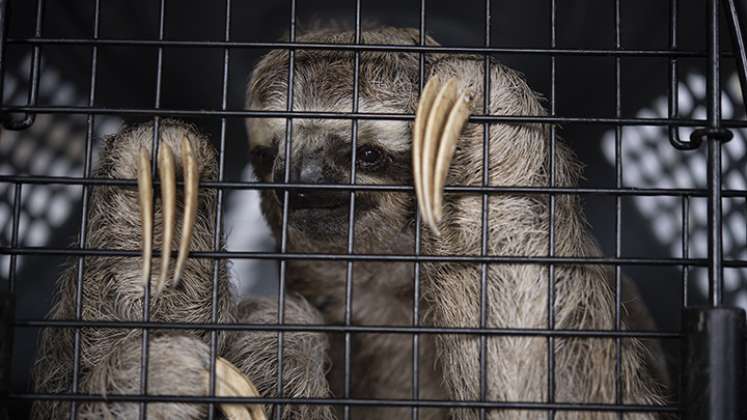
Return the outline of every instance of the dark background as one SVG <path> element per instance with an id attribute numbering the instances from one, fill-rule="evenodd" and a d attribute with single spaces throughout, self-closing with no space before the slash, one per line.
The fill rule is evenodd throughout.
<path id="1" fill-rule="evenodd" d="M 168 47 L 163 50 L 161 109 L 220 109 L 221 103 L 223 48 Z M 155 107 L 157 76 L 157 47 L 101 46 L 98 58 L 95 106 L 147 108 Z M 557 58 L 556 109 L 559 116 L 615 117 L 615 57 L 561 56 Z M 608 0 L 557 2 L 557 48 L 611 49 L 615 47 L 614 1 Z M 549 0 L 493 1 L 491 45 L 501 47 L 549 48 L 551 34 Z M 447 46 L 484 46 L 485 2 L 469 0 L 451 1 L 427 1 L 427 32 Z M 216 1 L 176 0 L 165 2 L 165 40 L 225 40 L 225 3 Z M 669 1 L 621 1 L 621 46 L 626 49 L 669 49 Z M 679 311 L 682 299 L 681 271 L 677 268 L 625 266 L 622 272 L 637 281 L 661 330 L 679 330 Z M 100 39 L 158 39 L 159 1 L 105 0 L 101 2 Z M 230 41 L 276 41 L 287 33 L 290 9 L 287 2 L 232 1 Z M 666 94 L 668 63 L 667 58 L 621 58 L 622 117 L 630 117 L 655 98 Z M 42 319 L 47 312 L 53 295 L 53 284 L 65 259 L 32 257 L 16 275 L 17 319 Z M 608 125 L 566 124 L 557 130 L 586 164 L 584 186 L 615 187 L 615 169 L 603 158 L 599 142 Z M 89 38 L 94 34 L 94 4 L 93 0 L 46 1 L 42 37 Z M 86 46 L 53 46 L 42 47 L 42 73 L 46 66 L 55 66 L 86 99 L 90 88 L 91 48 Z M 668 257 L 667 248 L 658 242 L 629 199 L 622 200 L 622 257 Z M 362 19 L 389 25 L 419 27 L 420 1 L 368 0 L 362 2 Z M 584 200 L 589 220 L 606 256 L 615 254 L 615 200 L 613 196 L 585 195 Z M 250 68 L 266 50 L 255 48 L 230 49 L 228 109 L 241 109 Z M 355 1 L 297 1 L 298 31 L 318 20 L 355 21 Z M 497 55 L 500 60 L 525 74 L 531 86 L 550 100 L 550 56 L 514 53 Z M 701 51 L 705 48 L 704 3 L 679 2 L 680 49 Z M 225 180 L 238 181 L 247 162 L 247 141 L 242 119 L 228 118 L 226 131 Z M 33 359 L 37 330 L 17 327 L 14 355 L 13 392 L 28 392 L 28 372 Z M 11 0 L 8 38 L 32 37 L 34 33 L 36 1 Z M 55 231 L 49 246 L 63 247 L 71 244 L 80 228 L 80 205 L 63 227 Z M 220 118 L 190 118 L 217 143 L 220 136 Z M 6 52 L 6 68 L 14 68 L 32 47 L 10 44 Z M 681 59 L 681 75 L 694 71 L 703 72 L 704 59 Z M 15 417 L 25 417 L 26 404 L 18 403 L 13 407 Z M 150 117 L 124 117 L 124 121 L 139 121 Z M 734 66 L 728 59 L 727 69 Z"/>

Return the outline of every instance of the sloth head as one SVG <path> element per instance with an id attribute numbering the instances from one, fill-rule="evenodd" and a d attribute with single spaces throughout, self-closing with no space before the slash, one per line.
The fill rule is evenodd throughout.
<path id="1" fill-rule="evenodd" d="M 346 252 L 351 203 L 350 190 L 338 187 L 351 184 L 351 168 L 355 167 L 355 184 L 412 185 L 411 164 L 412 120 L 390 119 L 312 118 L 308 116 L 287 120 L 283 118 L 249 118 L 247 122 L 252 161 L 259 180 L 277 183 L 339 185 L 332 188 L 288 190 L 288 249 Z M 420 78 L 420 55 L 412 52 L 362 51 L 357 61 L 352 50 L 296 49 L 293 62 L 292 89 L 288 87 L 289 51 L 273 50 L 263 57 L 254 70 L 249 86 L 247 106 L 250 110 L 348 113 L 355 111 L 369 113 L 413 114 L 417 107 Z M 355 192 L 355 211 L 354 250 L 369 252 L 411 252 L 414 227 L 415 205 L 412 191 L 369 190 Z M 489 137 L 488 180 L 491 185 L 547 185 L 547 130 L 541 124 L 490 124 Z M 470 55 L 425 54 L 424 78 L 456 79 L 459 87 L 472 97 L 473 114 L 483 114 L 485 57 Z M 490 115 L 540 115 L 544 113 L 539 100 L 519 74 L 490 59 Z M 481 185 L 483 178 L 484 131 L 482 124 L 466 124 L 449 171 L 447 185 Z M 480 231 L 481 197 L 474 195 L 451 195 L 444 211 L 445 218 L 465 231 Z M 379 45 L 418 45 L 420 37 L 416 29 L 379 28 L 361 33 L 361 43 Z M 263 191 L 263 210 L 278 239 L 281 233 L 285 189 Z M 329 30 L 313 32 L 298 38 L 301 43 L 349 44 L 354 41 L 354 33 Z M 556 182 L 560 185 L 571 184 L 576 170 L 566 164 L 570 159 L 561 158 L 556 165 Z M 467 253 L 479 248 L 479 242 L 471 237 L 457 237 Z M 566 149 L 560 144 L 555 152 L 567 155 Z M 437 45 L 436 41 L 427 38 L 428 45 Z M 490 212 L 497 218 L 498 207 Z M 288 102 L 290 89 L 292 93 L 291 107 Z M 358 102 L 352 102 L 357 91 Z M 491 203 L 502 199 L 497 195 Z"/>
<path id="2" fill-rule="evenodd" d="M 348 185 L 354 165 L 356 184 L 411 185 L 411 121 L 368 120 L 297 118 L 290 121 L 280 118 L 251 118 L 247 120 L 251 158 L 257 177 L 264 182 L 303 184 Z M 294 58 L 292 111 L 348 113 L 354 111 L 355 58 L 353 51 L 297 50 Z M 346 249 L 351 205 L 350 189 L 334 188 L 288 190 L 288 237 L 291 248 L 332 251 Z M 360 53 L 357 110 L 361 112 L 382 113 L 414 113 L 418 92 L 418 56 L 411 53 L 367 53 Z M 354 196 L 356 249 L 387 243 L 409 226 L 414 218 L 414 205 L 411 192 L 374 191 L 357 191 Z M 288 51 L 275 50 L 265 55 L 255 68 L 249 86 L 247 107 L 252 110 L 288 111 Z M 418 31 L 393 28 L 362 33 L 363 42 L 374 44 L 416 44 L 419 39 Z M 285 189 L 263 191 L 262 208 L 278 239 L 281 229 Z M 297 38 L 302 42 L 351 43 L 355 36 L 349 32 L 314 32 Z M 357 147 L 353 152 L 354 135 Z"/>

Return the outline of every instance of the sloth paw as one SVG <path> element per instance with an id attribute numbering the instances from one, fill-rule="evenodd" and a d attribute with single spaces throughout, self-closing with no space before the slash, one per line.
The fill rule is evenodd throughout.
<path id="1" fill-rule="evenodd" d="M 154 124 L 143 124 L 132 126 L 105 140 L 97 177 L 115 180 L 137 179 L 137 190 L 114 183 L 94 186 L 89 209 L 87 245 L 92 248 L 129 250 L 142 249 L 143 260 L 132 258 L 102 260 L 102 264 L 89 271 L 116 278 L 120 294 L 133 295 L 127 299 L 135 299 L 138 292 L 142 294 L 143 284 L 151 284 L 152 296 L 156 297 L 167 287 L 193 280 L 203 281 L 209 286 L 213 265 L 207 260 L 187 259 L 190 250 L 214 250 L 216 190 L 207 188 L 198 189 L 199 180 L 212 180 L 216 178 L 217 162 L 215 151 L 209 141 L 192 126 L 175 120 L 162 120 L 158 128 L 157 151 L 152 162 L 154 142 Z M 153 176 L 159 180 L 157 198 L 153 197 Z M 200 293 L 211 293 L 191 283 L 189 289 L 200 289 Z M 171 255 L 173 248 L 178 250 L 175 264 Z M 153 249 L 161 250 L 161 256 L 153 257 Z M 151 281 L 151 264 L 159 266 L 153 273 Z M 183 181 L 183 187 L 177 187 L 177 180 Z"/>
<path id="2" fill-rule="evenodd" d="M 166 285 L 169 272 L 171 249 L 176 223 L 175 219 L 176 207 L 176 182 L 174 158 L 172 148 L 165 142 L 160 145 L 158 156 L 158 164 L 161 192 L 163 222 L 162 243 L 162 254 L 160 272 L 153 297 L 157 297 Z M 194 154 L 190 142 L 184 136 L 181 140 L 181 157 L 184 180 L 184 207 L 181 236 L 172 284 L 177 287 L 183 272 L 189 248 L 197 210 L 199 173 Z M 138 181 L 139 200 L 143 232 L 143 277 L 145 285 L 150 278 L 153 241 L 153 189 L 151 175 L 151 166 L 148 151 L 142 146 L 139 153 L 137 177 Z"/>
<path id="3" fill-rule="evenodd" d="M 147 360 L 147 396 L 157 399 L 161 397 L 185 397 L 200 398 L 210 395 L 210 349 L 203 341 L 189 336 L 171 335 L 150 339 Z M 85 392 L 96 394 L 111 394 L 136 396 L 143 394 L 139 381 L 141 370 L 141 339 L 133 338 L 117 349 L 102 363 L 96 366 L 85 381 Z M 215 361 L 215 397 L 260 397 L 256 388 L 237 368 L 219 356 Z M 102 418 L 135 419 L 139 418 L 141 407 L 139 402 L 121 401 L 86 403 L 80 407 L 79 418 L 86 419 Z M 181 402 L 149 402 L 146 407 L 148 419 L 205 419 L 208 404 Z M 218 403 L 217 406 L 228 420 L 266 420 L 260 404 L 249 405 L 238 403 Z"/>

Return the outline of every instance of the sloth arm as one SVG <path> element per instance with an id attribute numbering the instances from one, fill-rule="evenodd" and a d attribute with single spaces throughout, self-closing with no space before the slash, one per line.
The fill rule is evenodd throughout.
<path id="1" fill-rule="evenodd" d="M 114 256 L 86 256 L 81 291 L 77 291 L 77 261 L 73 261 L 58 280 L 54 304 L 48 316 L 52 319 L 75 319 L 78 304 L 82 321 L 141 321 L 143 314 L 143 259 Z M 139 207 L 137 189 L 115 185 L 93 186 L 88 209 L 86 248 L 130 250 L 142 248 L 142 218 Z M 150 320 L 160 322 L 212 322 L 213 262 L 205 259 L 188 259 L 180 287 L 167 287 L 157 299 L 151 294 Z M 71 391 L 74 356 L 73 352 L 75 336 L 73 328 L 46 328 L 42 331 L 37 357 L 32 375 L 34 391 L 42 393 L 59 393 Z M 152 122 L 130 126 L 104 140 L 100 161 L 95 174 L 97 178 L 135 180 L 138 173 L 138 157 L 143 147 L 150 157 L 153 134 Z M 135 329 L 98 327 L 80 329 L 79 387 L 94 390 L 87 382 L 95 368 L 100 374 L 110 355 L 140 334 Z M 208 140 L 192 126 L 176 120 L 163 119 L 160 124 L 160 145 L 169 144 L 179 157 L 181 140 L 186 139 L 191 143 L 202 179 L 215 179 L 217 170 L 216 155 Z M 212 250 L 215 225 L 215 191 L 204 188 L 199 191 L 198 217 L 193 230 L 191 250 Z M 217 322 L 231 322 L 234 317 L 225 262 L 218 261 Z M 70 414 L 69 401 L 57 400 L 33 401 L 31 417 L 36 419 L 65 418 Z M 162 244 L 163 218 L 161 214 L 162 199 L 159 195 L 154 207 L 153 249 L 161 250 Z M 178 244 L 184 199 L 178 189 L 176 216 L 179 221 L 174 239 L 174 250 Z M 210 331 L 189 331 L 191 335 L 206 343 L 210 338 Z M 225 334 L 218 334 L 218 352 L 224 349 Z M 158 279 L 158 268 L 151 270 L 152 287 Z M 176 159 L 176 171 L 181 179 L 181 159 Z M 117 391 L 106 387 L 95 389 L 96 393 Z M 160 258 L 154 258 L 153 268 L 159 266 Z M 150 337 L 161 335 L 162 331 L 154 331 Z M 139 384 L 139 374 L 130 379 Z M 116 369 L 110 371 L 112 375 L 119 375 Z"/>
<path id="2" fill-rule="evenodd" d="M 423 263 L 423 292 L 431 322 L 438 327 L 547 328 L 548 276 L 547 267 L 541 264 L 503 264 Z M 479 400 L 484 395 L 490 401 L 547 401 L 548 338 L 505 334 L 491 335 L 441 334 L 437 336 L 439 360 L 450 397 L 459 400 Z M 445 197 L 443 222 L 439 224 L 440 237 L 426 230 L 423 237 L 423 253 L 431 255 L 459 255 L 546 256 L 548 251 L 549 209 L 546 196 L 511 194 L 490 195 L 485 203 L 481 195 L 449 194 Z M 468 124 L 463 131 L 445 185 L 481 185 L 486 178 L 490 185 L 513 186 L 549 186 L 548 128 L 537 124 L 495 123 L 486 129 L 480 124 Z M 614 403 L 614 373 L 614 339 L 556 338 L 555 345 L 556 401 Z M 575 266 L 560 264 L 555 267 L 556 293 L 554 303 L 555 329 L 609 329 L 613 327 L 614 301 L 607 270 L 596 266 Z M 538 98 L 516 72 L 492 61 L 490 68 L 490 115 L 545 115 Z M 594 256 L 599 250 L 591 238 L 577 197 L 558 195 L 555 205 L 556 239 L 555 256 Z M 640 403 L 657 403 L 663 401 L 646 363 L 645 350 L 638 339 L 629 339 L 624 343 L 622 367 L 625 399 Z M 460 87 L 473 97 L 473 114 L 483 114 L 484 60 L 478 57 L 434 59 L 429 77 L 456 78 Z M 555 158 L 555 186 L 576 186 L 580 173 L 580 166 L 570 151 L 558 140 Z M 540 411 L 488 410 L 490 419 L 524 419 L 545 418 L 547 413 Z M 557 418 L 594 419 L 607 418 L 603 413 L 581 412 L 559 412 Z M 479 416 L 478 409 L 456 409 L 451 411 L 454 419 L 473 419 Z M 488 176 L 483 178 L 484 135 L 488 133 Z M 630 415 L 635 419 L 653 419 L 653 415 Z M 483 229 L 487 229 L 487 244 L 482 244 Z M 481 225 L 486 210 L 488 227 Z"/>
<path id="3" fill-rule="evenodd" d="M 329 368 L 329 340 L 325 333 L 304 331 L 298 332 L 285 332 L 282 337 L 282 396 L 277 394 L 278 371 L 280 364 L 278 358 L 278 333 L 273 331 L 242 332 L 229 335 L 228 348 L 224 356 L 249 377 L 264 398 L 331 398 L 331 393 L 326 374 Z M 238 305 L 238 321 L 243 324 L 256 325 L 276 325 L 278 321 L 277 299 L 265 298 L 247 298 Z M 284 312 L 284 324 L 293 325 L 324 325 L 322 315 L 302 296 L 294 294 L 286 296 Z M 288 404 L 274 407 L 282 409 L 282 420 L 331 420 L 335 419 L 331 406 L 315 405 Z M 272 407 L 268 405 L 265 410 L 269 418 L 273 418 Z"/>

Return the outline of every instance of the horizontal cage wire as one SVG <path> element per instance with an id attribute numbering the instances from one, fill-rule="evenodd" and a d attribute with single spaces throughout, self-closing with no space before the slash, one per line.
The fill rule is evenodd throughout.
<path id="1" fill-rule="evenodd" d="M 677 385 L 688 375 L 686 308 L 702 306 L 747 308 L 747 132 L 744 49 L 737 39 L 743 17 L 733 1 L 660 1 L 645 12 L 618 0 L 565 5 L 553 0 L 516 5 L 486 0 L 458 6 L 438 0 L 366 2 L 359 0 L 251 5 L 240 2 L 78 0 L 71 2 L 0 0 L 0 116 L 0 277 L 6 285 L 0 312 L 2 319 L 2 387 L 8 418 L 29 418 L 36 404 L 62 404 L 56 416 L 95 418 L 100 404 L 125 418 L 148 418 L 171 406 L 198 407 L 175 412 L 187 418 L 231 418 L 229 407 L 258 407 L 274 420 L 326 406 L 335 418 L 379 418 L 396 413 L 416 418 L 565 418 L 588 415 L 649 419 L 685 415 L 689 405 Z M 359 154 L 369 144 L 370 124 L 394 123 L 417 127 L 417 111 L 371 106 L 368 91 L 369 57 L 415 57 L 416 97 L 424 96 L 431 69 L 441 62 L 469 55 L 479 58 L 479 94 L 467 122 L 482 142 L 476 163 L 455 159 L 452 165 L 476 165 L 474 182 L 444 185 L 445 217 L 462 200 L 477 204 L 459 217 L 471 220 L 472 249 L 432 245 L 434 233 L 415 202 L 415 182 L 374 182 Z M 188 173 L 185 144 L 192 145 L 198 167 L 211 174 L 199 179 L 199 214 L 186 271 L 202 273 L 203 298 L 169 310 L 158 304 L 172 294 L 157 289 L 159 262 L 145 268 L 145 282 L 135 293 L 102 281 L 113 290 L 91 290 L 96 272 L 119 264 L 137 278 L 146 246 L 128 246 L 145 222 L 95 214 L 102 202 L 136 201 L 146 175 L 153 190 L 139 205 L 155 207 L 152 257 L 176 256 L 182 250 L 161 248 L 169 184 L 162 155 L 175 148 L 177 208 L 187 207 Z M 494 182 L 495 131 L 504 126 L 545 129 L 542 185 Z M 496 254 L 492 210 L 502 197 L 517 197 L 548 210 L 541 222 L 516 220 L 542 227 L 542 252 Z M 339 182 L 298 180 L 293 167 L 306 128 L 318 123 L 345 126 L 347 143 L 337 151 L 346 171 Z M 562 348 L 575 343 L 607 343 L 610 355 L 608 396 L 598 401 L 569 400 Z M 502 286 L 490 276 L 497 266 L 542 273 L 532 311 L 542 316 L 541 326 L 514 325 L 490 318 Z M 296 201 L 314 194 L 344 198 L 335 247 L 306 249 L 294 242 Z M 303 105 L 309 55 L 339 54 L 352 69 L 349 84 L 349 102 L 320 110 Z M 452 267 L 476 267 L 474 283 L 438 286 L 476 290 L 472 305 L 448 310 L 468 312 L 469 326 L 433 323 L 432 272 Z M 372 236 L 361 213 L 374 197 L 412 200 L 411 237 L 380 250 L 363 242 Z M 561 299 L 592 292 L 573 289 L 568 273 L 609 271 L 609 323 L 570 323 Z M 228 360 L 232 344 L 263 339 L 267 374 L 252 395 L 225 394 L 225 362 L 239 373 L 252 359 Z M 201 352 L 204 391 L 160 394 L 163 350 Z M 533 113 L 501 113 L 493 67 L 498 63 L 517 69 L 541 98 L 541 110 Z M 312 263 L 336 273 L 335 295 L 308 297 L 308 306 L 336 312 L 299 323 L 295 267 Z M 294 383 L 296 340 L 303 335 L 314 346 L 316 336 L 329 339 L 313 348 L 330 367 L 314 366 L 329 383 L 327 396 L 288 392 Z M 651 347 L 667 396 L 659 401 L 639 401 L 630 395 L 628 352 Z M 272 51 L 282 51 L 282 73 L 272 85 L 283 90 L 282 109 L 253 109 L 245 96 L 252 95 L 251 70 Z M 91 393 L 89 365 L 128 362 L 90 354 L 89 348 L 104 337 L 116 337 L 111 353 L 123 351 L 134 336 L 133 367 L 119 389 L 110 377 L 95 378 L 113 388 Z M 60 392 L 35 388 L 30 373 L 43 348 L 43 331 L 57 331 L 70 363 L 33 375 L 55 374 L 69 368 Z M 263 179 L 249 157 L 260 136 L 244 122 L 280 121 L 273 180 Z M 500 366 L 509 372 L 542 371 L 541 397 L 493 397 Z M 455 378 L 456 362 L 432 355 L 436 346 L 474 338 L 476 378 Z M 574 256 L 558 245 L 566 241 L 567 202 L 589 214 L 576 230 L 593 232 L 592 251 Z M 357 318 L 364 298 L 386 309 L 392 296 L 406 301 L 404 318 L 389 323 Z M 358 267 L 376 266 L 376 278 L 385 280 L 407 270 L 408 288 L 372 297 Z M 543 345 L 541 364 L 500 360 L 495 349 L 510 341 Z M 140 147 L 149 169 L 122 169 L 116 153 L 126 154 L 128 127 L 146 127 Z M 411 44 L 368 42 L 368 31 L 379 26 L 413 27 Z M 242 301 L 260 296 L 277 306 L 271 317 L 241 319 Z M 359 391 L 379 376 L 402 376 L 400 388 L 372 395 Z M 565 179 L 567 144 L 586 168 L 578 186 Z M 366 343 L 405 342 L 379 366 Z M 650 323 L 631 329 L 626 322 L 637 300 L 649 311 Z M 456 395 L 431 392 L 432 382 L 466 384 L 475 386 Z M 199 347 L 163 348 L 165 337 L 198 337 Z M 322 42 L 307 33 L 324 29 L 333 34 L 347 32 L 346 42 Z M 105 225 L 126 225 L 129 230 L 100 247 Z M 180 144 L 169 139 L 177 118 L 191 124 Z M 85 306 L 104 298 L 118 320 Z M 275 220 L 268 219 L 267 198 L 276 198 Z M 201 317 L 164 314 L 164 310 L 200 312 Z M 186 231 L 177 216 L 175 240 Z M 178 363 L 166 363 L 179 383 Z M 637 289 L 641 297 L 627 298 L 628 286 Z M 324 287 L 307 278 L 302 288 Z M 445 379 L 429 377 L 434 365 Z M 325 225 L 311 215 L 309 224 Z M 390 229 L 383 221 L 372 229 Z"/>

